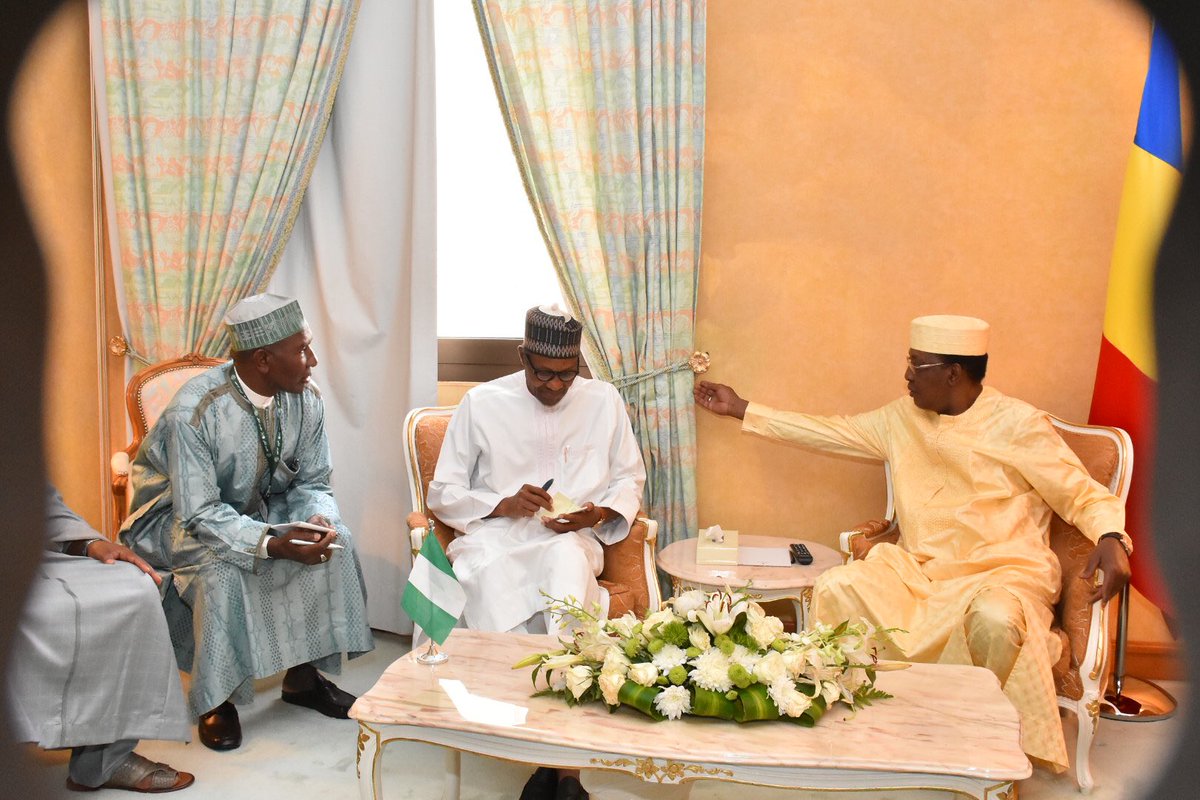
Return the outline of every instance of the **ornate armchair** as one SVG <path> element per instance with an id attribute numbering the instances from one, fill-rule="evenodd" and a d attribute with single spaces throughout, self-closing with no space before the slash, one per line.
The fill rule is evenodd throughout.
<path id="1" fill-rule="evenodd" d="M 657 609 L 661 601 L 656 574 L 655 557 L 657 521 L 638 516 L 625 540 L 610 546 L 604 545 L 604 567 L 598 581 L 610 594 L 609 616 L 614 618 L 630 611 L 641 614 L 648 609 Z M 454 538 L 455 532 L 426 509 L 426 491 L 434 472 L 445 434 L 454 406 L 415 408 L 407 414 L 404 431 L 409 481 L 413 510 L 408 519 L 413 556 L 418 552 L 428 529 L 429 522 L 433 521 L 435 534 L 444 547 Z"/>
<path id="2" fill-rule="evenodd" d="M 124 449 L 116 451 L 111 459 L 114 517 L 118 528 L 128 514 L 131 497 L 128 486 L 130 464 L 144 438 L 184 382 L 206 370 L 225 362 L 225 360 L 189 354 L 179 358 L 150 365 L 136 373 L 129 382 L 126 393 L 126 405 L 132 429 L 132 439 Z"/>
<path id="3" fill-rule="evenodd" d="M 1081 792 L 1088 793 L 1093 787 L 1089 761 L 1090 748 L 1099 720 L 1099 705 L 1107 675 L 1108 648 L 1108 611 L 1106 606 L 1088 601 L 1092 586 L 1079 576 L 1096 545 L 1055 514 L 1050 531 L 1050 545 L 1059 559 L 1062 569 L 1062 591 L 1056 607 L 1052 633 L 1062 640 L 1062 655 L 1053 668 L 1059 707 L 1075 713 L 1078 729 L 1075 762 L 1076 779 Z M 1123 500 L 1128 493 L 1133 461 L 1132 441 L 1121 428 L 1074 424 L 1052 417 L 1052 423 L 1094 478 Z M 900 538 L 892 504 L 891 474 L 887 471 L 888 495 L 887 519 L 870 521 L 841 534 L 841 548 L 849 560 L 862 558 L 874 544 L 885 541 L 894 543 Z"/>

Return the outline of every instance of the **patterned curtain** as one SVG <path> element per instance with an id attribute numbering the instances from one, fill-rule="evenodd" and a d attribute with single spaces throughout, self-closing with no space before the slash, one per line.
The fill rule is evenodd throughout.
<path id="1" fill-rule="evenodd" d="M 687 364 L 694 347 L 694 323 L 700 246 L 705 86 L 705 6 L 702 0 L 475 0 L 478 22 L 519 168 L 568 303 L 584 324 L 586 358 L 595 375 L 616 385 L 624 394 L 647 467 L 646 510 L 660 522 L 662 544 L 696 533 L 694 377 Z"/>
<path id="2" fill-rule="evenodd" d="M 224 354 L 229 343 L 221 322 L 230 305 L 265 286 L 285 245 L 320 148 L 352 32 L 359 0 L 100 0 L 109 145 L 115 268 L 124 303 L 124 323 L 132 353 L 147 363 L 194 352 L 215 356 Z"/>

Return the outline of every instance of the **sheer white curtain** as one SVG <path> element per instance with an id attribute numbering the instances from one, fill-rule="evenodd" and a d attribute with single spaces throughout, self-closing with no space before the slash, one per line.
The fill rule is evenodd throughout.
<path id="1" fill-rule="evenodd" d="M 298 298 L 313 330 L 319 364 L 314 375 L 323 393 L 334 466 L 333 487 L 346 522 L 355 535 L 367 585 L 369 624 L 375 628 L 408 634 L 413 626 L 399 606 L 411 560 L 404 517 L 411 510 L 404 462 L 402 432 L 404 414 L 412 407 L 436 402 L 435 143 L 432 0 L 363 0 L 331 122 L 296 224 L 268 290 Z"/>

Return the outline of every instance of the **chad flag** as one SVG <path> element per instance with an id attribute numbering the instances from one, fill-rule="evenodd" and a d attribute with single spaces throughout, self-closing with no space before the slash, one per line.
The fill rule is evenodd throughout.
<path id="1" fill-rule="evenodd" d="M 1100 356 L 1089 419 L 1092 423 L 1118 426 L 1128 431 L 1134 443 L 1135 469 L 1127 505 L 1127 527 L 1136 547 L 1132 561 L 1133 585 L 1163 610 L 1171 610 L 1158 570 L 1151 533 L 1148 505 L 1154 461 L 1156 374 L 1152 300 L 1154 268 L 1161 239 L 1177 194 L 1183 163 L 1179 71 L 1173 46 L 1161 28 L 1155 24 L 1134 145 L 1127 166 L 1110 271 Z"/>

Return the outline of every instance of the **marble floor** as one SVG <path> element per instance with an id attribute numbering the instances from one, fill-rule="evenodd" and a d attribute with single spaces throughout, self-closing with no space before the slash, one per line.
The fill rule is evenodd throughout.
<path id="1" fill-rule="evenodd" d="M 245 744 L 237 750 L 218 754 L 195 741 L 189 743 L 143 742 L 137 752 L 196 774 L 195 785 L 173 796 L 185 800 L 350 800 L 358 797 L 355 764 L 355 722 L 330 719 L 311 711 L 282 703 L 278 698 L 280 677 L 258 682 L 257 702 L 241 711 Z M 1092 751 L 1092 769 L 1096 784 L 1090 800 L 1138 800 L 1145 797 L 1151 777 L 1172 751 L 1176 733 L 1188 708 L 1187 685 L 1168 682 L 1165 686 L 1181 701 L 1182 711 L 1171 719 L 1146 724 L 1102 720 Z M 435 746 L 400 742 L 388 746 L 384 764 L 384 786 L 389 800 L 425 800 L 441 797 L 442 751 Z M 462 800 L 517 798 L 530 768 L 466 754 L 462 759 Z M 408 638 L 377 632 L 377 650 L 348 664 L 337 683 L 355 694 L 366 691 L 388 664 L 409 650 Z M 807 800 L 809 793 L 700 782 L 693 788 L 692 800 L 713 800 L 736 795 L 737 800 Z M 1036 770 L 1033 776 L 1019 785 L 1019 800 L 1067 800 L 1080 797 L 1070 773 L 1053 775 Z M 45 752 L 31 746 L 29 752 L 55 785 L 62 786 L 66 776 L 67 752 Z M 837 792 L 837 800 L 863 800 L 887 797 L 897 800 L 951 800 L 947 793 L 910 791 L 898 793 Z M 137 796 L 128 792 L 104 790 L 87 796 L 103 800 Z M 1073 724 L 1068 726 L 1068 752 L 1074 752 Z M 64 790 L 63 796 L 79 796 Z"/>

